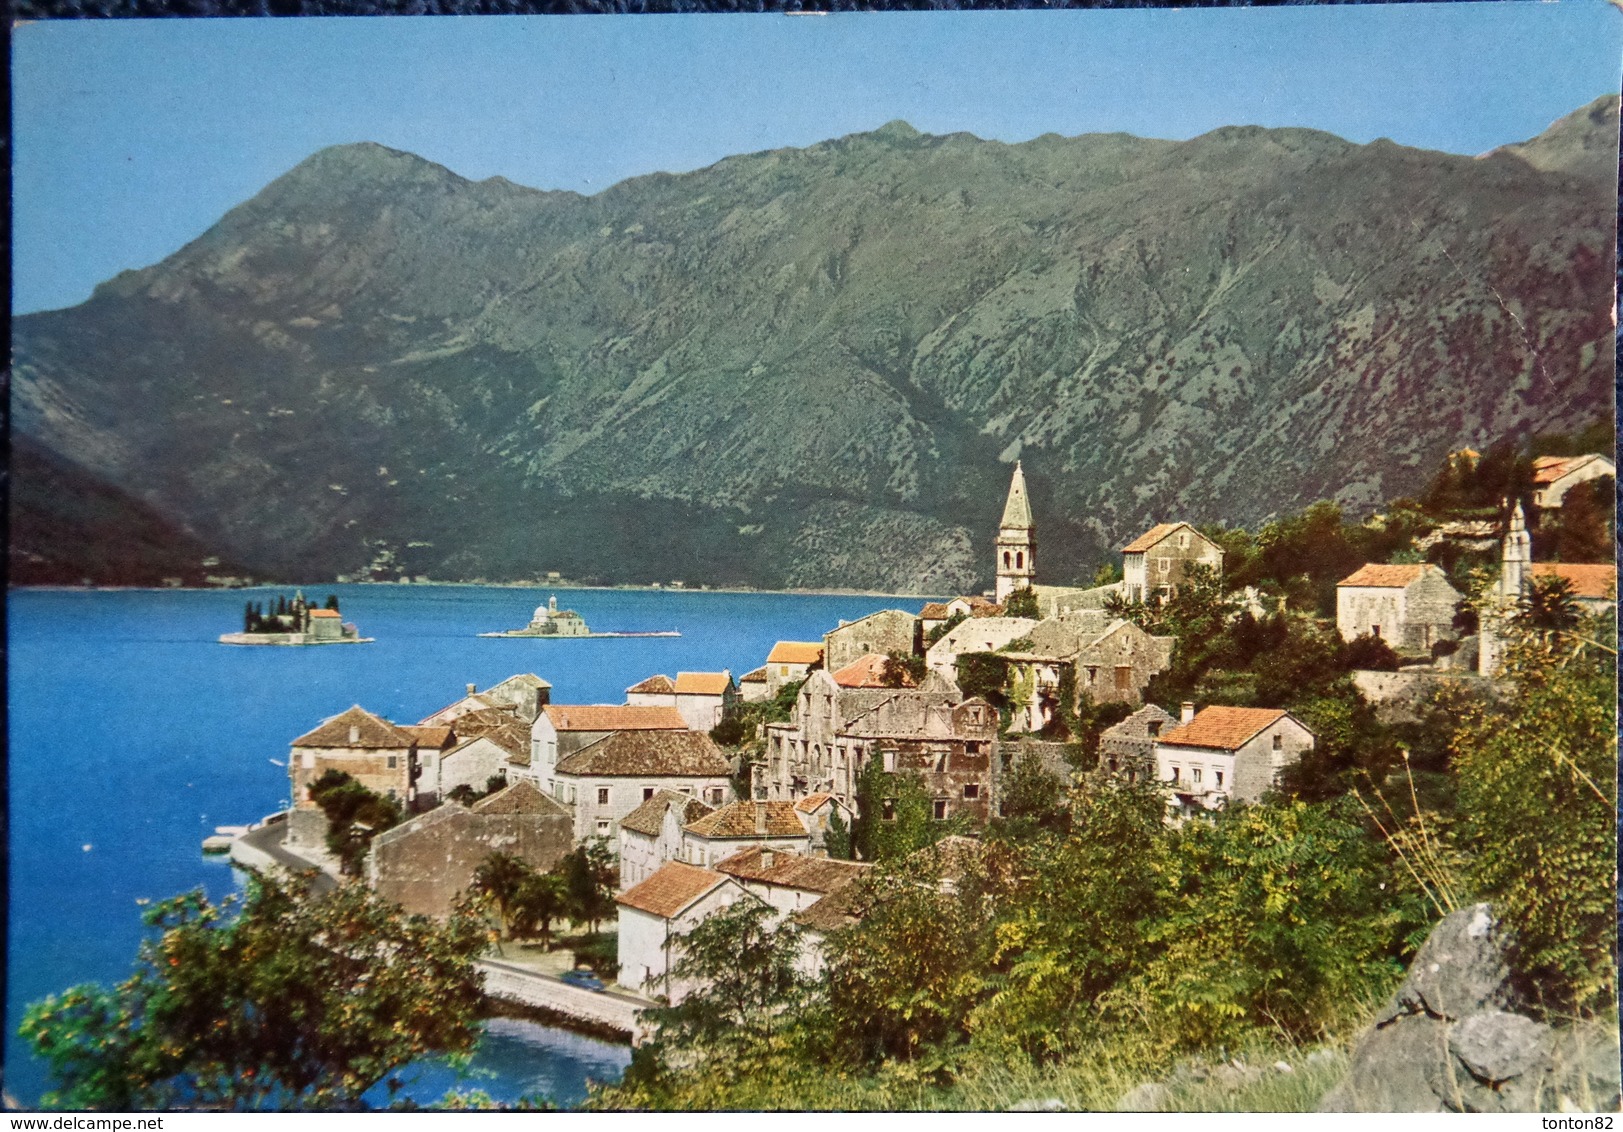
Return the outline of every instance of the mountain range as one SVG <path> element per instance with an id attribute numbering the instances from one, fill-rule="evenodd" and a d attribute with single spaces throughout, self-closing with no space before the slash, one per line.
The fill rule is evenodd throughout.
<path id="1" fill-rule="evenodd" d="M 413 155 L 366 143 L 318 151 L 163 262 L 105 281 L 83 305 L 13 320 L 12 582 L 199 580 L 205 557 L 259 577 L 303 581 L 336 577 L 585 580 L 973 593 L 991 582 L 990 543 L 1014 460 L 1023 460 L 1037 518 L 1042 582 L 1081 578 L 1154 521 L 1253 523 L 1326 497 L 1358 514 L 1422 486 L 1449 449 L 1576 427 L 1612 413 L 1617 97 L 1577 110 L 1535 139 L 1473 158 L 1300 130 L 1229 127 L 1186 141 L 1050 134 L 1019 144 L 919 133 L 903 122 L 810 146 L 730 157 L 695 173 L 639 176 L 590 197 L 464 178 Z"/>

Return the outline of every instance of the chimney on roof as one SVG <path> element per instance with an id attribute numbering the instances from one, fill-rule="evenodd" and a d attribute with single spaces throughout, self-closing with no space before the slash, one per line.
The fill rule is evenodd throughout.
<path id="1" fill-rule="evenodd" d="M 764 836 L 767 832 L 767 803 L 763 800 L 759 800 L 754 803 L 755 834 Z"/>
<path id="2" fill-rule="evenodd" d="M 774 853 L 772 849 L 764 849 L 761 855 L 761 868 L 764 870 L 769 870 L 773 868 L 775 859 Z"/>
<path id="3" fill-rule="evenodd" d="M 360 733 L 358 725 L 350 724 L 348 734 L 348 742 L 352 745 L 357 744 L 360 737 Z"/>
<path id="4" fill-rule="evenodd" d="M 471 696 L 477 692 L 477 685 L 472 682 L 466 683 L 466 695 Z"/>
<path id="5" fill-rule="evenodd" d="M 1195 706 L 1193 702 L 1184 701 L 1181 705 L 1181 716 L 1180 723 L 1187 724 L 1193 721 L 1195 713 Z"/>

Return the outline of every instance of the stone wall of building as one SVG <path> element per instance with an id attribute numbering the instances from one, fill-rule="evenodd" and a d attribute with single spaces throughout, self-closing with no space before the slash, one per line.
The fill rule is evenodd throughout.
<path id="1" fill-rule="evenodd" d="M 539 871 L 551 869 L 573 846 L 572 824 L 568 814 L 477 814 L 452 802 L 375 837 L 369 853 L 367 869 L 368 883 L 382 899 L 400 905 L 406 912 L 436 917 L 447 916 L 456 897 L 470 886 L 474 871 L 490 854 L 499 852 L 518 857 Z"/>
<path id="2" fill-rule="evenodd" d="M 843 625 L 825 635 L 825 668 L 832 673 L 869 654 L 887 655 L 894 651 L 910 653 L 914 650 L 918 623 L 915 614 L 899 610 L 886 610 Z"/>

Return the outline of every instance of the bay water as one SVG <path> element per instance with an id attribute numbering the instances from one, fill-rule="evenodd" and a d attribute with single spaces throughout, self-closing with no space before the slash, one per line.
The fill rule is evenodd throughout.
<path id="1" fill-rule="evenodd" d="M 5 1094 L 30 1108 L 50 1086 L 44 1066 L 15 1034 L 28 1003 L 82 982 L 111 986 L 127 976 L 146 929 L 139 918 L 145 903 L 201 887 L 215 901 L 242 887 L 241 876 L 222 857 L 204 857 L 199 844 L 221 824 L 246 824 L 287 806 L 286 762 L 290 741 L 354 703 L 399 723 L 412 723 L 461 697 L 468 682 L 484 689 L 515 673 L 532 672 L 551 682 L 554 703 L 622 703 L 625 688 L 652 674 L 731 669 L 736 676 L 762 664 L 776 640 L 815 640 L 839 623 L 885 608 L 917 609 L 923 599 L 880 596 L 558 589 L 559 607 L 579 611 L 593 631 L 679 631 L 682 636 L 570 640 L 480 638 L 479 633 L 522 627 L 551 591 L 531 587 L 316 585 L 303 592 L 315 602 L 337 594 L 344 616 L 376 643 L 302 648 L 221 645 L 218 635 L 240 630 L 245 601 L 269 604 L 289 589 L 116 591 L 16 590 L 8 594 L 9 916 L 6 992 Z M 428 1104 L 450 1088 L 479 1089 L 504 1102 L 539 1092 L 568 1105 L 584 1099 L 586 1080 L 616 1080 L 629 1060 L 630 1048 L 527 1022 L 498 1018 L 489 1022 L 469 1078 L 461 1080 L 436 1061 L 414 1066 L 404 1095 Z"/>

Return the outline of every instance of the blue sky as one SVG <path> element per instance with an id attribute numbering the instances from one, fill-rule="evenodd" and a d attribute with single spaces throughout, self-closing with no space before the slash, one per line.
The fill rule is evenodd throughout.
<path id="1" fill-rule="evenodd" d="M 698 169 L 730 154 L 806 144 L 904 119 L 927 133 L 960 131 L 1013 142 L 1043 134 L 1116 131 L 1181 140 L 1223 125 L 1312 126 L 1361 143 L 1385 136 L 1403 144 L 1472 154 L 1534 135 L 1558 117 L 1618 87 L 1623 13 L 1601 1 L 1064 12 L 875 13 L 822 17 L 740 15 L 250 20 L 64 21 L 18 26 L 13 37 L 14 312 L 75 305 L 115 272 L 156 262 L 203 232 L 227 210 L 322 146 L 367 140 L 414 152 L 474 180 L 498 174 L 528 186 L 595 192 L 631 175 Z"/>

